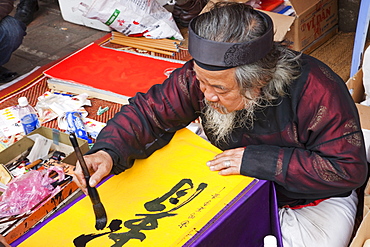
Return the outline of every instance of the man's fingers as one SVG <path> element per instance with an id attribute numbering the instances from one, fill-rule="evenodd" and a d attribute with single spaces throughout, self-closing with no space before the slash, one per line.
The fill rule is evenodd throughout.
<path id="1" fill-rule="evenodd" d="M 111 170 L 111 166 L 99 166 L 98 170 L 93 174 L 91 175 L 89 184 L 90 184 L 91 187 L 95 187 L 101 180 L 109 174 Z"/>
<path id="2" fill-rule="evenodd" d="M 217 172 L 221 175 L 235 175 L 240 174 L 240 170 L 239 166 L 241 166 L 234 161 L 232 160 L 220 160 L 220 158 L 217 162 L 213 162 L 212 165 L 209 166 L 211 171 L 219 171 Z"/>
<path id="3" fill-rule="evenodd" d="M 113 165 L 112 159 L 108 153 L 101 150 L 96 153 L 84 156 L 85 162 L 89 170 L 90 176 L 89 183 L 90 187 L 94 187 L 105 177 L 109 174 L 112 169 Z M 87 183 L 86 185 L 86 180 L 81 167 L 79 163 L 77 162 L 75 170 L 75 174 L 74 179 L 77 185 L 86 193 L 87 189 L 86 190 Z"/>
<path id="4" fill-rule="evenodd" d="M 207 164 L 209 167 L 211 171 L 219 171 L 220 176 L 221 175 L 227 175 L 240 174 L 240 170 L 244 148 L 238 148 L 234 149 L 228 150 L 216 155 L 213 160 L 208 161 Z"/>
<path id="5" fill-rule="evenodd" d="M 90 184 L 91 187 L 95 187 L 107 174 L 108 176 L 108 173 L 106 173 L 98 169 L 93 175 L 91 175 L 89 184 Z"/>
<path id="6" fill-rule="evenodd" d="M 229 175 L 236 175 L 240 174 L 239 169 L 236 167 L 231 167 L 229 168 L 220 170 L 218 173 L 220 175 L 224 175 L 222 176 Z"/>
<path id="7" fill-rule="evenodd" d="M 82 180 L 78 179 L 76 175 L 76 174 L 71 175 L 73 176 L 73 182 L 75 182 L 78 187 L 83 191 L 83 193 L 87 195 L 88 193 L 86 188 L 86 184 L 82 185 L 80 181 Z M 86 182 L 84 180 L 84 179 L 81 181 Z"/>

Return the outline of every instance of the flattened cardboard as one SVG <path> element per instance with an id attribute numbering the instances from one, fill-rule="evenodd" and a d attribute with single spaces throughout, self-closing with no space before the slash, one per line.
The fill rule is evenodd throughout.
<path id="1" fill-rule="evenodd" d="M 364 244 L 367 239 L 370 239 L 370 212 L 368 212 L 363 219 L 363 220 L 359 228 L 356 233 L 355 237 L 353 239 L 349 247 L 362 247 L 366 246 Z"/>
<path id="2" fill-rule="evenodd" d="M 366 138 L 368 135 L 370 128 L 370 106 L 359 104 L 365 100 L 365 91 L 363 83 L 363 70 L 359 69 L 355 75 L 350 78 L 346 83 L 348 89 L 355 103 L 359 113 L 361 125 L 361 127 L 363 130 L 365 138 L 365 146 L 366 144 Z M 362 247 L 369 246 L 370 232 L 370 210 L 369 212 L 370 204 L 370 180 L 369 180 L 366 187 L 364 192 L 365 196 L 364 205 L 364 217 L 349 247 Z M 368 162 L 369 158 L 370 149 L 367 150 L 368 156 Z M 367 145 L 366 148 L 370 148 Z"/>
<path id="3" fill-rule="evenodd" d="M 286 36 L 287 33 L 290 29 L 293 24 L 295 20 L 295 17 L 289 16 L 287 16 L 280 14 L 272 12 L 264 11 L 261 10 L 261 12 L 263 12 L 269 15 L 273 21 L 274 27 L 274 40 L 280 42 L 278 41 L 283 41 Z"/>
<path id="4" fill-rule="evenodd" d="M 347 87 L 349 90 L 359 112 L 360 117 L 361 127 L 364 129 L 369 129 L 370 131 L 370 106 L 361 105 L 360 103 L 365 99 L 365 95 L 364 94 L 365 92 L 362 79 L 363 77 L 363 73 L 361 68 L 357 73 L 346 82 Z"/>

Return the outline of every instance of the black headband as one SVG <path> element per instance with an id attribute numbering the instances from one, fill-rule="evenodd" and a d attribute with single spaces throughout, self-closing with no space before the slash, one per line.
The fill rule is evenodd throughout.
<path id="1" fill-rule="evenodd" d="M 253 63 L 263 58 L 269 53 L 273 46 L 273 23 L 270 17 L 265 13 L 255 10 L 265 21 L 267 26 L 267 30 L 262 36 L 247 42 L 239 43 L 219 42 L 206 39 L 199 36 L 194 32 L 195 24 L 199 16 L 192 19 L 189 25 L 188 51 L 195 61 L 197 65 L 207 70 L 221 70 Z"/>

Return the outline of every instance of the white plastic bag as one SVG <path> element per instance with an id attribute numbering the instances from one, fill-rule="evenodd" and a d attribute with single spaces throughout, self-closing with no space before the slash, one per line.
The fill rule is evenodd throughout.
<path id="1" fill-rule="evenodd" d="M 90 6 L 82 2 L 80 4 L 79 8 L 85 17 L 92 19 L 97 19 L 114 29 L 126 35 L 141 35 L 146 37 L 155 39 L 164 38 L 170 38 L 172 37 L 181 41 L 183 38 L 170 12 L 168 11 L 155 0 L 95 0 Z"/>

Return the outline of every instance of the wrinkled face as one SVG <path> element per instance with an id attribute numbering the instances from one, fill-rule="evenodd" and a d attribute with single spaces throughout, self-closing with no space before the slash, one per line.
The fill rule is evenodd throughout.
<path id="1" fill-rule="evenodd" d="M 228 113 L 243 109 L 245 106 L 245 101 L 241 94 L 235 79 L 235 68 L 228 69 L 219 71 L 209 71 L 204 69 L 200 67 L 194 63 L 194 69 L 196 73 L 196 76 L 200 83 L 200 90 L 204 93 L 205 99 L 209 102 L 211 107 L 212 107 L 222 114 Z"/>

